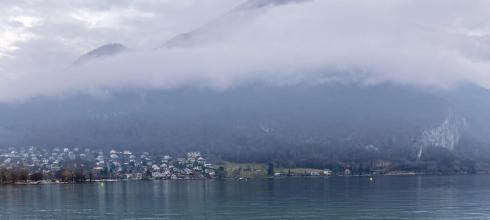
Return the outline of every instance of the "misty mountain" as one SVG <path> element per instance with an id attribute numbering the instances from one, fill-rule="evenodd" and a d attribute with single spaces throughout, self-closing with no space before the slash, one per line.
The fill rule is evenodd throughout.
<path id="1" fill-rule="evenodd" d="M 119 43 L 110 43 L 101 46 L 88 52 L 76 60 L 73 64 L 74 65 L 79 65 L 89 61 L 97 58 L 106 57 L 119 54 L 123 52 L 128 51 L 127 47 Z"/>
<path id="2" fill-rule="evenodd" d="M 319 86 L 302 86 L 272 87 L 259 85 L 223 91 L 203 89 L 190 89 L 131 91 L 113 93 L 111 97 L 98 98 L 86 95 L 77 95 L 60 98 L 40 97 L 24 103 L 0 105 L 0 138 L 2 146 L 27 146 L 31 145 L 53 147 L 137 148 L 150 150 L 179 152 L 189 150 L 199 150 L 242 161 L 265 161 L 285 153 L 292 161 L 307 157 L 331 157 L 347 160 L 355 155 L 356 159 L 379 158 L 419 160 L 435 149 L 466 158 L 486 159 L 489 151 L 490 113 L 486 110 L 490 108 L 490 91 L 473 86 L 463 86 L 453 90 L 432 90 L 392 85 L 367 86 L 330 84 Z"/>
<path id="3" fill-rule="evenodd" d="M 476 161 L 490 161 L 490 91 L 473 84 L 460 85 L 448 89 L 426 88 L 389 83 L 367 86 L 360 83 L 326 83 L 315 85 L 300 84 L 287 86 L 273 86 L 261 84 L 237 87 L 221 91 L 202 88 L 156 89 L 143 89 L 107 91 L 109 95 L 99 96 L 77 94 L 60 97 L 37 97 L 21 103 L 0 104 L 0 146 L 20 146 L 116 148 L 136 148 L 156 151 L 179 152 L 198 150 L 210 153 L 227 160 L 252 162 L 287 161 L 307 165 L 318 166 L 327 161 L 365 161 L 382 159 L 403 161 L 446 160 L 453 158 Z M 179 35 L 165 43 L 160 49 L 175 47 L 187 47 L 214 42 L 244 25 L 269 8 L 302 2 L 302 0 L 250 0 L 204 26 L 195 30 Z M 101 46 L 80 57 L 75 63 L 75 67 L 95 59 L 116 55 L 129 50 L 123 45 L 114 43 Z"/>
<path id="4" fill-rule="evenodd" d="M 220 38 L 231 33 L 235 30 L 239 29 L 244 25 L 254 20 L 254 18 L 263 13 L 267 10 L 273 7 L 277 7 L 289 4 L 299 3 L 308 1 L 310 0 L 249 0 L 237 6 L 224 15 L 221 16 L 211 21 L 207 24 L 201 27 L 186 33 L 180 34 L 171 39 L 163 44 L 160 48 L 183 47 L 188 47 L 205 43 L 215 42 L 220 40 Z"/>

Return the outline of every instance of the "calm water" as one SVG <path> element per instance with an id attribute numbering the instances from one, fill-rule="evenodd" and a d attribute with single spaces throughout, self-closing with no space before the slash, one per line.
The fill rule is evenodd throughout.
<path id="1" fill-rule="evenodd" d="M 225 181 L 153 181 L 119 182 L 101 184 L 9 186 L 0 186 L 0 219 L 490 219 L 490 176 L 484 175 L 472 176 L 407 176 L 377 177 L 373 183 L 363 177 L 299 178 L 292 178 L 243 182 Z"/>

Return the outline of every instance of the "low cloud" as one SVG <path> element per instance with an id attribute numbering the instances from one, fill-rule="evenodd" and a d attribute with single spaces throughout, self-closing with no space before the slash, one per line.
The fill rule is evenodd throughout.
<path id="1" fill-rule="evenodd" d="M 348 80 L 369 84 L 388 82 L 425 86 L 449 87 L 462 82 L 475 83 L 490 89 L 490 3 L 486 1 L 410 1 L 398 0 L 366 1 L 316 0 L 235 12 L 221 16 L 243 1 L 209 1 L 215 4 L 229 2 L 217 9 L 209 8 L 200 12 L 205 22 L 189 21 L 181 13 L 185 11 L 200 11 L 194 6 L 198 1 L 189 1 L 187 5 L 175 5 L 164 10 L 180 12 L 171 25 L 177 25 L 180 17 L 188 30 L 196 29 L 191 38 L 183 40 L 187 45 L 155 49 L 178 33 L 186 31 L 176 28 L 166 28 L 162 31 L 155 30 L 158 22 L 165 26 L 165 21 L 153 7 L 134 6 L 134 1 L 123 1 L 117 7 L 112 5 L 98 6 L 104 12 L 102 18 L 86 13 L 80 13 L 86 6 L 81 6 L 74 18 L 84 20 L 73 32 L 83 28 L 104 30 L 106 34 L 95 33 L 87 38 L 95 42 L 111 42 L 119 40 L 134 49 L 127 53 L 96 59 L 76 67 L 67 67 L 76 57 L 70 49 L 84 43 L 84 38 L 57 42 L 68 45 L 57 51 L 28 52 L 43 47 L 43 41 L 56 46 L 55 40 L 31 41 L 17 45 L 19 53 L 12 53 L 7 65 L 0 65 L 0 100 L 7 101 L 27 98 L 40 95 L 60 95 L 77 92 L 97 92 L 106 90 L 193 87 L 208 87 L 216 89 L 224 89 L 256 83 L 279 85 L 303 83 L 319 83 L 335 80 Z M 42 60 L 59 57 L 64 62 L 56 62 L 45 65 L 35 59 Z M 55 32 L 50 35 L 61 38 L 70 33 L 54 28 Z M 34 39 L 43 28 L 30 27 Z M 124 38 L 109 39 L 119 34 L 110 31 L 121 31 Z M 22 66 L 22 56 L 33 59 Z M 40 18 L 40 22 L 49 26 L 49 20 Z M 110 25 L 102 25 L 97 19 L 108 21 Z M 119 9 L 130 13 L 118 14 Z M 148 21 L 151 25 L 144 26 L 144 21 Z M 104 20 L 104 15 L 112 18 Z"/>

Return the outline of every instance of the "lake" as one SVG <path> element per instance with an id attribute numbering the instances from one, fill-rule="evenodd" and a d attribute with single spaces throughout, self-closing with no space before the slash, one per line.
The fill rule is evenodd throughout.
<path id="1" fill-rule="evenodd" d="M 78 184 L 10 185 L 0 186 L 0 219 L 490 219 L 490 175 L 468 175 L 466 176 L 378 176 L 372 181 L 365 177 L 291 178 L 242 181 L 187 180 L 167 181 L 133 181 Z"/>

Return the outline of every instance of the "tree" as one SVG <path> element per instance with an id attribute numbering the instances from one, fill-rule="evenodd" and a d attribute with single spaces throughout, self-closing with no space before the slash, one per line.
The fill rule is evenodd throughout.
<path id="1" fill-rule="evenodd" d="M 86 179 L 84 173 L 82 169 L 77 169 L 76 171 L 75 169 L 74 176 L 74 182 L 80 183 L 85 182 Z"/>
<path id="2" fill-rule="evenodd" d="M 65 169 L 61 172 L 62 177 L 62 181 L 65 182 L 74 182 L 74 175 L 72 171 L 73 170 Z"/>
<path id="3" fill-rule="evenodd" d="M 89 182 L 92 182 L 95 178 L 97 176 L 94 170 L 89 170 L 88 172 L 88 176 Z"/>
<path id="4" fill-rule="evenodd" d="M 17 177 L 18 177 L 16 172 L 14 171 L 16 170 L 10 169 L 8 171 L 7 169 L 6 176 L 7 182 L 14 183 L 18 182 L 17 181 Z"/>
<path id="5" fill-rule="evenodd" d="M 35 182 L 43 180 L 43 174 L 39 172 L 38 172 L 31 174 L 29 177 L 29 178 L 31 181 L 35 181 Z"/>
<path id="6" fill-rule="evenodd" d="M 274 174 L 274 167 L 273 163 L 269 163 L 268 165 L 267 174 L 269 176 L 273 176 Z"/>
<path id="7" fill-rule="evenodd" d="M 26 184 L 28 179 L 29 181 L 29 174 L 26 169 L 20 168 L 22 169 L 19 169 L 17 170 L 18 174 L 17 173 L 18 177 L 17 177 L 19 181 L 26 182 Z"/>
<path id="8" fill-rule="evenodd" d="M 5 168 L 1 168 L 3 169 L 0 169 L 0 184 L 6 183 L 7 181 L 7 170 Z"/>
<path id="9" fill-rule="evenodd" d="M 216 174 L 217 178 L 221 180 L 225 178 L 226 176 L 226 172 L 223 166 L 221 166 L 217 169 Z"/>

